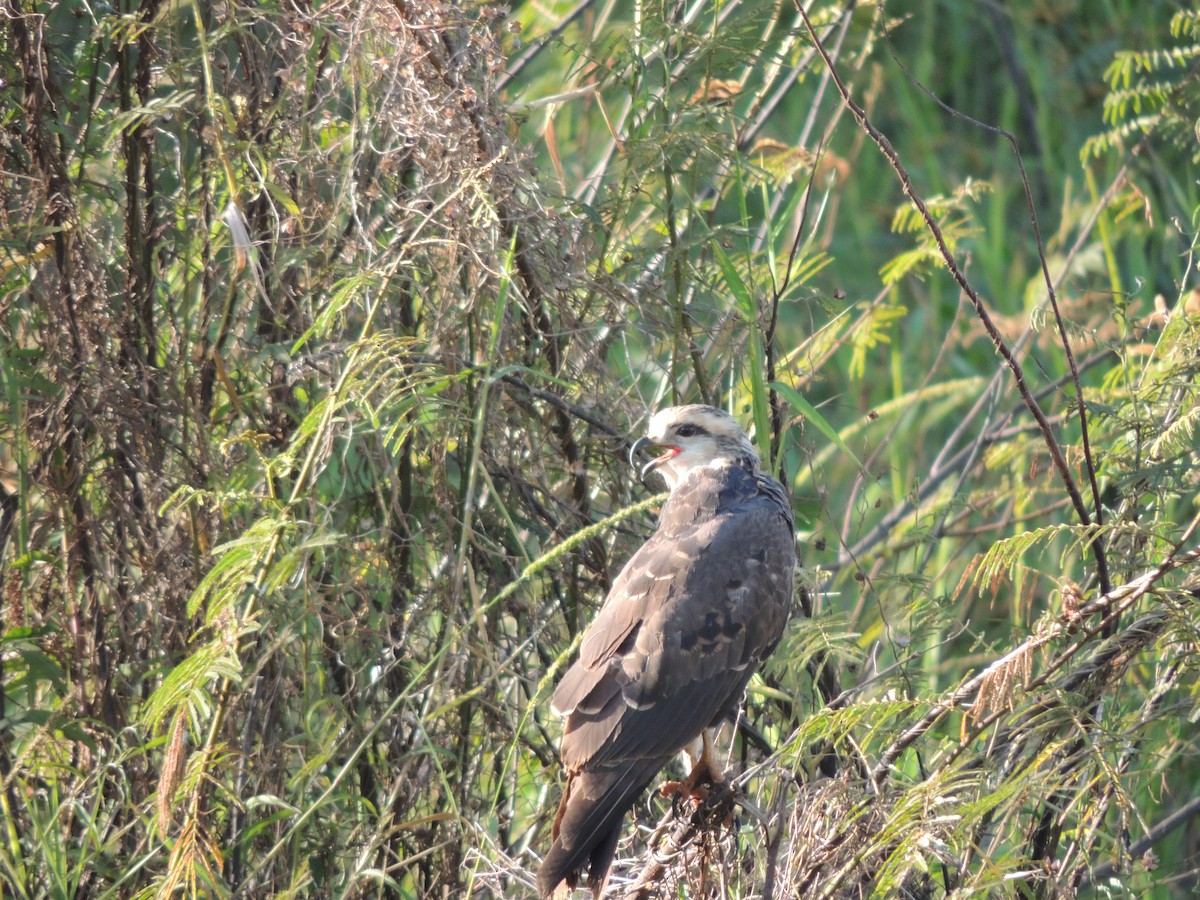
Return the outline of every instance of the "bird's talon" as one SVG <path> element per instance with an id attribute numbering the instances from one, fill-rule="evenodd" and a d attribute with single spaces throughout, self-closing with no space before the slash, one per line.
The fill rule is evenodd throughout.
<path id="1" fill-rule="evenodd" d="M 681 781 L 670 780 L 663 783 L 658 789 L 659 795 L 664 798 L 669 798 L 677 802 L 685 797 L 691 801 L 694 807 L 698 808 L 708 800 L 712 786 L 718 783 L 707 777 L 697 778 L 691 776 Z"/>
<path id="2" fill-rule="evenodd" d="M 658 788 L 658 792 L 661 797 L 668 798 L 674 798 L 681 794 L 686 792 L 687 788 L 684 781 L 678 781 L 670 780 L 665 782 Z"/>

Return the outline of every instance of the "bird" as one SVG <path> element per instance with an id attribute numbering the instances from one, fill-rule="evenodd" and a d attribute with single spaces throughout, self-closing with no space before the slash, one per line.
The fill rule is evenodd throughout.
<path id="1" fill-rule="evenodd" d="M 709 405 L 683 405 L 658 410 L 630 451 L 631 466 L 642 451 L 653 447 L 659 453 L 639 469 L 640 481 L 657 472 L 669 487 L 656 530 L 627 562 L 582 638 L 579 658 L 564 674 L 552 695 L 551 710 L 565 719 L 560 754 L 568 778 L 552 828 L 552 843 L 539 868 L 536 887 L 542 899 L 576 888 L 583 874 L 595 900 L 604 894 L 625 815 L 666 764 L 684 750 L 692 766 L 681 789 L 720 784 L 725 777 L 714 755 L 712 730 L 736 718 L 748 681 L 781 639 L 791 606 L 796 553 L 793 515 L 785 487 L 761 467 L 752 443 L 732 415 Z"/>

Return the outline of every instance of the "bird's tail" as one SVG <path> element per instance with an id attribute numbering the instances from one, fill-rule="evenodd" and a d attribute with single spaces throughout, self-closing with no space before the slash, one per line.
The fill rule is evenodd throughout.
<path id="1" fill-rule="evenodd" d="M 594 899 L 600 897 L 606 885 L 625 814 L 666 760 L 634 760 L 621 766 L 599 768 L 571 774 L 557 813 L 553 829 L 553 842 L 539 869 L 537 881 L 539 896 L 549 899 L 562 882 L 574 888 L 585 868 Z"/>

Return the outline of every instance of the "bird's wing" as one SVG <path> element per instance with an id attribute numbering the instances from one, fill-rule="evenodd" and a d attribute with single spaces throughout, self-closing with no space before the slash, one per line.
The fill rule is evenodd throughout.
<path id="1" fill-rule="evenodd" d="M 631 558 L 584 638 L 580 658 L 562 679 L 553 699 L 553 709 L 568 716 L 562 746 L 563 761 L 570 770 L 635 759 L 667 759 L 734 706 L 757 665 L 772 650 L 782 631 L 791 599 L 795 549 L 789 511 L 780 491 L 762 492 L 759 478 L 734 468 L 704 475 L 718 484 L 695 478 L 687 490 L 676 490 L 665 504 L 658 532 Z"/>

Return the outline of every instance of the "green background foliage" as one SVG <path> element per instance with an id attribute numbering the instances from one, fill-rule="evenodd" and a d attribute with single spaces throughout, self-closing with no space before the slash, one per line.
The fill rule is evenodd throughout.
<path id="1" fill-rule="evenodd" d="M 744 802 L 735 827 L 678 823 L 660 800 L 635 809 L 616 880 L 644 873 L 655 824 L 686 829 L 690 845 L 658 871 L 645 896 L 1186 896 L 1197 888 L 1197 446 L 1200 301 L 1195 293 L 1200 15 L 1159 2 L 809 3 L 811 33 L 792 2 L 333 3 L 10 0 L 0 14 L 0 894 L 14 897 L 529 896 L 562 783 L 549 692 L 624 559 L 653 526 L 654 500 L 629 472 L 624 454 L 650 410 L 675 402 L 708 402 L 733 410 L 794 496 L 805 587 L 783 643 L 747 695 L 747 714 L 773 751 L 735 744 Z M 840 97 L 829 66 L 894 148 L 914 196 Z"/>

